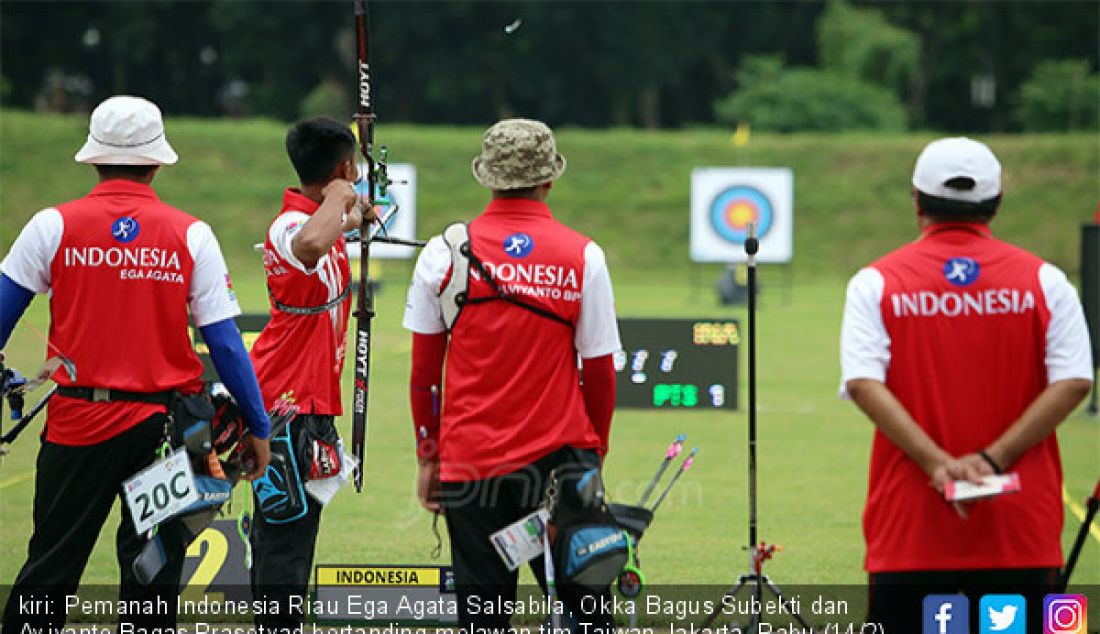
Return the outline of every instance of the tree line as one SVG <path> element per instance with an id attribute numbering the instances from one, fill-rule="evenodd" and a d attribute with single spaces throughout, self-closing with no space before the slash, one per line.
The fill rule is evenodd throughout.
<path id="1" fill-rule="evenodd" d="M 590 1 L 374 1 L 370 3 L 377 111 L 382 121 L 482 125 L 504 115 L 538 116 L 554 125 L 668 127 L 746 122 L 765 129 L 922 128 L 976 132 L 1098 127 L 1097 35 L 1100 31 L 1100 3 L 1088 1 L 938 2 Z M 170 115 L 257 115 L 287 120 L 318 113 L 347 118 L 354 109 L 354 25 L 351 1 L 149 0 L 141 2 L 0 2 L 0 96 L 5 107 L 84 112 L 109 93 L 141 94 L 157 101 Z"/>

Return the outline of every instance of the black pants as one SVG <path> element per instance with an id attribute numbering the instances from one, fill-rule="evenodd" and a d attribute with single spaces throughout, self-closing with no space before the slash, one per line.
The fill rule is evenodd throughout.
<path id="1" fill-rule="evenodd" d="M 442 483 L 442 497 L 451 545 L 460 626 L 472 632 L 474 628 L 492 628 L 487 631 L 504 632 L 510 628 L 510 614 L 486 614 L 486 610 L 470 611 L 471 602 L 480 606 L 516 600 L 517 571 L 509 571 L 491 544 L 489 535 L 536 510 L 540 506 L 550 470 L 570 462 L 599 465 L 595 452 L 563 448 L 518 471 L 500 477 L 476 481 Z M 612 620 L 605 608 L 610 598 L 609 588 L 594 594 L 572 584 L 565 584 L 559 579 L 555 584 L 560 598 L 579 624 L 587 624 L 587 632 L 597 632 L 596 627 L 612 633 Z M 546 591 L 543 557 L 537 557 L 529 564 L 541 588 Z"/>
<path id="2" fill-rule="evenodd" d="M 33 511 L 34 529 L 29 543 L 27 559 L 16 578 L 3 615 L 3 632 L 20 632 L 24 624 L 60 627 L 66 623 L 65 596 L 76 594 L 81 577 L 99 534 L 117 498 L 121 500 L 122 483 L 152 462 L 163 438 L 165 415 L 157 414 L 121 434 L 103 442 L 87 446 L 69 446 L 43 441 L 37 459 Z M 151 608 L 146 614 L 122 616 L 120 620 L 144 627 L 174 627 L 181 572 L 189 536 L 180 525 L 169 523 L 159 529 L 168 563 L 148 586 L 141 585 L 133 575 L 132 564 L 145 542 L 144 536 L 136 536 L 129 509 L 123 500 L 116 540 L 120 576 L 118 599 L 148 601 Z M 44 605 L 33 600 L 46 600 Z"/>
<path id="3" fill-rule="evenodd" d="M 1031 569 L 999 569 L 873 573 L 869 575 L 869 609 L 868 622 L 883 623 L 886 632 L 899 634 L 918 633 L 922 631 L 922 608 L 924 597 L 930 594 L 966 594 L 970 603 L 970 631 L 977 632 L 979 628 L 979 601 L 984 594 L 1020 594 L 1027 602 L 1027 632 L 1042 632 L 1042 608 L 1044 595 L 1056 591 L 1058 570 L 1054 568 Z"/>
<path id="4" fill-rule="evenodd" d="M 291 601 L 291 597 L 302 597 L 294 600 L 300 605 L 302 600 L 308 600 L 308 587 L 311 579 L 316 542 L 320 526 L 321 504 L 306 494 L 307 511 L 304 516 L 291 522 L 279 524 L 266 521 L 259 509 L 258 500 L 250 540 L 253 551 L 253 566 L 250 574 L 253 598 L 279 602 L 279 614 L 256 615 L 254 624 L 272 628 L 293 628 L 304 622 L 304 613 Z M 302 447 L 309 429 L 330 428 L 335 435 L 333 416 L 301 415 L 290 422 L 290 435 L 296 448 Z M 308 467 L 300 455 L 298 466 L 304 484 L 308 475 Z"/>

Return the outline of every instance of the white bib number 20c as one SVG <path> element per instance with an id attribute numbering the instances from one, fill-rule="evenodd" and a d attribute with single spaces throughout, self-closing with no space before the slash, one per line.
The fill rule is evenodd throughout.
<path id="1" fill-rule="evenodd" d="M 167 518 L 199 500 L 199 494 L 186 450 L 181 448 L 164 460 L 155 463 L 132 477 L 123 484 L 124 495 L 137 533 L 141 534 L 152 528 Z"/>

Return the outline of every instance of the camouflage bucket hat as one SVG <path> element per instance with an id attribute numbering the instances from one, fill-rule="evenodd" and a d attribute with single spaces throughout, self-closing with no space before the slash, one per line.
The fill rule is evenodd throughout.
<path id="1" fill-rule="evenodd" d="M 472 160 L 472 172 L 477 181 L 485 187 L 494 190 L 510 190 L 536 186 L 558 179 L 565 170 L 566 160 L 557 150 L 552 130 L 543 123 L 527 119 L 508 119 L 499 122 L 488 129 L 484 135 L 481 154 Z"/>

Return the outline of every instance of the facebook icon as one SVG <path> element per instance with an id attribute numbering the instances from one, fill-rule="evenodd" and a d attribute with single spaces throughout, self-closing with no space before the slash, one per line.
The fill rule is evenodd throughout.
<path id="1" fill-rule="evenodd" d="M 928 595 L 924 598 L 922 614 L 922 634 L 967 634 L 969 630 L 969 600 L 965 595 Z"/>

